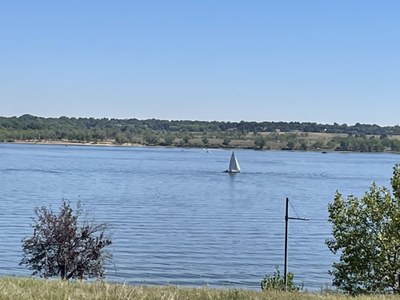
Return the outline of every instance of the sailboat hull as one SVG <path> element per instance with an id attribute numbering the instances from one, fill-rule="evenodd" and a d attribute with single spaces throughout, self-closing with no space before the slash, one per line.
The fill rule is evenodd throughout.
<path id="1" fill-rule="evenodd" d="M 225 170 L 224 173 L 236 174 L 241 172 L 239 171 L 241 170 Z"/>

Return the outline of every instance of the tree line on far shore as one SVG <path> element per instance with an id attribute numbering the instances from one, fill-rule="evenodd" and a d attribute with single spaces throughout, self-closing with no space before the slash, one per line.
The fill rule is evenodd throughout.
<path id="1" fill-rule="evenodd" d="M 134 119 L 82 118 L 67 117 L 51 118 L 38 117 L 26 114 L 19 117 L 0 117 L 0 142 L 29 141 L 60 141 L 82 143 L 96 143 L 109 142 L 117 144 L 131 144 L 188 147 L 223 147 L 263 149 L 304 150 L 332 150 L 366 152 L 400 151 L 400 140 L 394 137 L 400 135 L 400 126 L 382 126 L 356 123 L 355 125 L 340 124 L 320 124 L 308 122 L 245 122 L 193 121 L 187 120 L 175 121 L 151 119 L 143 120 Z M 319 138 L 310 137 L 319 133 L 324 135 Z"/>

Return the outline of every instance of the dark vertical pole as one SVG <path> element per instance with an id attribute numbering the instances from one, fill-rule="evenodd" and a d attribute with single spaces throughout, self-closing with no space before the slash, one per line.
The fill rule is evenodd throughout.
<path id="1" fill-rule="evenodd" d="M 285 291 L 287 288 L 287 265 L 288 247 L 288 204 L 289 200 L 290 199 L 286 198 L 285 215 L 285 244 L 284 263 L 284 279 Z"/>

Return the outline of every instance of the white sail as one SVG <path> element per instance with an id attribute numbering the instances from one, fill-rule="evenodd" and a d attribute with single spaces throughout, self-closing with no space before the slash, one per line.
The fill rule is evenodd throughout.
<path id="1" fill-rule="evenodd" d="M 231 173 L 239 173 L 240 171 L 240 167 L 237 159 L 233 151 L 232 153 L 228 170 L 227 171 Z"/>

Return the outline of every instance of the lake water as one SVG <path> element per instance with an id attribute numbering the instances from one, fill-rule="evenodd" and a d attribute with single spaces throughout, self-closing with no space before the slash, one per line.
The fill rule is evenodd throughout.
<path id="1" fill-rule="evenodd" d="M 227 168 L 231 151 L 219 150 L 115 147 L 59 146 L 0 144 L 0 275 L 28 276 L 31 272 L 18 265 L 22 256 L 21 239 L 33 232 L 30 226 L 34 207 L 51 204 L 57 209 L 64 197 L 74 204 L 80 199 L 89 213 L 98 222 L 109 222 L 113 227 L 113 265 L 108 268 L 107 280 L 137 284 L 165 284 L 258 289 L 263 276 L 274 271 L 277 264 L 283 272 L 285 198 L 289 197 L 294 209 L 290 207 L 290 216 L 308 217 L 310 221 L 289 221 L 289 270 L 295 274 L 295 282 L 303 281 L 306 288 L 315 291 L 331 281 L 328 271 L 336 258 L 323 244 L 330 235 L 331 226 L 327 221 L 327 204 L 332 201 L 336 189 L 346 196 L 350 194 L 361 196 L 372 182 L 389 187 L 394 164 L 400 162 L 400 156 L 392 154 L 376 154 L 287 152 L 240 150 L 235 151 L 243 172 L 234 176 L 220 172 Z"/>

